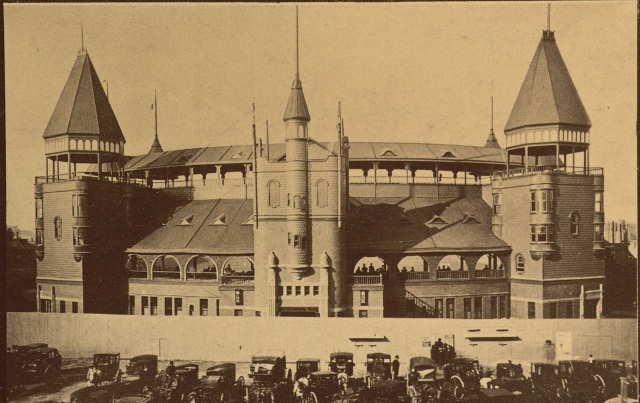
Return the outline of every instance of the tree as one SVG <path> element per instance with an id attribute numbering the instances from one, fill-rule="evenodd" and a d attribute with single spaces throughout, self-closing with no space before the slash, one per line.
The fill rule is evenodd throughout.
<path id="1" fill-rule="evenodd" d="M 6 241 L 8 242 L 14 239 L 15 238 L 15 234 L 14 230 L 10 227 L 7 227 L 6 230 Z"/>

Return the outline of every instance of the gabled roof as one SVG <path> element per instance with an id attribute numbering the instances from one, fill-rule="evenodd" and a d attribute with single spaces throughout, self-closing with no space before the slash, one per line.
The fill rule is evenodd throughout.
<path id="1" fill-rule="evenodd" d="M 119 141 L 126 142 L 120 127 L 102 86 L 101 82 L 86 51 L 80 51 L 49 122 L 43 136 L 45 139 L 64 134 L 87 134 L 110 138 Z"/>
<path id="2" fill-rule="evenodd" d="M 591 127 L 591 123 L 558 48 L 552 31 L 544 31 L 542 37 L 521 88 L 505 128 L 505 131 L 527 126 L 550 124 L 565 124 Z"/>
<path id="3" fill-rule="evenodd" d="M 252 200 L 226 199 L 215 199 L 213 200 L 197 200 L 189 202 L 180 208 L 163 224 L 127 251 L 129 253 L 152 254 L 177 253 L 227 254 L 253 254 L 253 226 L 244 224 L 253 214 Z M 221 217 L 225 217 L 224 225 L 209 225 Z M 187 225 L 180 225 L 189 217 Z"/>
<path id="4" fill-rule="evenodd" d="M 290 96 L 288 102 L 283 119 L 285 121 L 292 119 L 297 119 L 305 121 L 310 121 L 310 115 L 306 103 L 302 88 L 301 82 L 297 74 L 292 84 Z"/>

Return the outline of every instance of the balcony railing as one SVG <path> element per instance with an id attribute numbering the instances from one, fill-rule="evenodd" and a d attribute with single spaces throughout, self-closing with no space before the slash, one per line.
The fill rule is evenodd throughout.
<path id="1" fill-rule="evenodd" d="M 129 277 L 132 278 L 147 278 L 147 271 L 145 270 L 130 270 L 129 273 Z"/>
<path id="2" fill-rule="evenodd" d="M 475 273 L 475 277 L 478 278 L 505 278 L 505 270 L 476 270 Z"/>
<path id="3" fill-rule="evenodd" d="M 254 277 L 252 276 L 228 276 L 226 275 L 221 277 L 221 284 L 226 285 L 254 285 Z"/>
<path id="4" fill-rule="evenodd" d="M 542 166 L 535 166 L 523 167 L 502 171 L 497 171 L 492 174 L 492 179 L 496 179 L 508 177 L 523 176 L 546 172 L 556 174 L 576 175 L 597 176 L 603 176 L 603 168 L 598 167 L 590 168 L 559 167 L 552 165 L 546 165 Z"/>
<path id="5" fill-rule="evenodd" d="M 180 279 L 180 272 L 178 271 L 164 271 L 154 270 L 152 274 L 154 279 Z"/>
<path id="6" fill-rule="evenodd" d="M 396 278 L 400 280 L 412 281 L 429 280 L 430 278 L 430 273 L 427 271 L 423 271 L 419 272 L 402 272 L 396 273 Z"/>
<path id="7" fill-rule="evenodd" d="M 387 174 L 378 175 L 376 180 L 371 173 L 367 177 L 361 176 L 349 176 L 349 183 L 354 184 L 372 184 L 376 183 L 380 185 L 389 184 L 448 184 L 465 185 L 465 179 L 463 174 L 459 175 L 455 178 L 452 176 L 444 176 L 437 181 L 433 176 L 419 176 L 406 178 L 406 176 L 392 176 L 390 180 Z M 466 185 L 481 185 L 483 177 L 479 177 L 476 181 L 472 175 L 467 175 Z"/>
<path id="8" fill-rule="evenodd" d="M 217 273 L 215 272 L 187 272 L 186 275 L 186 280 L 216 280 L 217 278 Z"/>
<path id="9" fill-rule="evenodd" d="M 468 279 L 469 277 L 469 271 L 464 270 L 461 270 L 457 271 L 438 271 L 437 274 L 437 279 Z"/>
<path id="10" fill-rule="evenodd" d="M 380 274 L 374 274 L 370 275 L 355 275 L 350 277 L 352 281 L 352 284 L 357 285 L 371 285 L 382 284 L 382 275 Z"/>

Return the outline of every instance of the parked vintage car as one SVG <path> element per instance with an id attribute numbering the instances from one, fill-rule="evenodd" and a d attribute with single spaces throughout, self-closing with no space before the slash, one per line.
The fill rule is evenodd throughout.
<path id="1" fill-rule="evenodd" d="M 320 360 L 315 358 L 299 358 L 296 363 L 296 374 L 293 379 L 297 379 L 301 376 L 304 376 L 320 370 Z"/>
<path id="2" fill-rule="evenodd" d="M 435 361 L 431 358 L 419 356 L 420 357 L 412 357 L 409 362 L 409 366 L 407 380 L 407 394 L 416 401 L 422 400 L 429 401 L 436 401 L 440 396 L 441 390 L 436 379 L 437 366 Z"/>
<path id="3" fill-rule="evenodd" d="M 330 361 L 329 366 L 331 371 L 336 373 L 341 372 L 345 372 L 350 378 L 353 377 L 353 369 L 355 365 L 353 361 L 353 354 L 348 352 L 336 352 L 330 354 Z"/>
<path id="4" fill-rule="evenodd" d="M 401 379 L 384 379 L 386 380 L 381 380 L 372 384 L 370 388 L 361 391 L 358 401 L 361 402 L 386 403 L 396 403 L 411 402 L 412 398 L 407 393 L 407 388 L 405 380 Z"/>
<path id="5" fill-rule="evenodd" d="M 367 354 L 366 371 L 366 377 L 365 379 L 367 386 L 372 387 L 371 386 L 380 381 L 391 379 L 391 355 L 383 353 L 371 353 Z"/>
<path id="6" fill-rule="evenodd" d="M 621 383 L 620 378 L 626 378 L 627 376 L 625 362 L 620 360 L 596 359 L 591 364 L 593 373 L 602 384 L 604 389 L 605 398 L 609 398 L 614 397 L 620 394 L 620 389 Z"/>
<path id="7" fill-rule="evenodd" d="M 286 377 L 286 356 L 283 351 L 257 354 L 252 357 L 252 361 L 250 365 L 250 372 L 248 376 L 253 379 L 253 383 L 249 390 L 249 400 L 252 402 L 283 402 L 290 398 L 292 394 L 291 380 Z"/>
<path id="8" fill-rule="evenodd" d="M 557 398 L 559 393 L 558 391 L 561 386 L 558 364 L 535 362 L 531 364 L 530 380 L 531 388 L 531 392 L 535 395 L 537 399 L 542 401 Z"/>
<path id="9" fill-rule="evenodd" d="M 604 385 L 594 374 L 591 366 L 589 362 L 581 360 L 568 360 L 559 362 L 559 375 L 561 383 L 557 394 L 559 398 L 572 401 L 599 401 L 603 400 L 604 394 Z"/>
<path id="10" fill-rule="evenodd" d="M 443 384 L 443 396 L 452 397 L 457 400 L 462 400 L 466 396 L 477 395 L 480 388 L 480 366 L 477 360 L 469 358 L 460 357 L 455 359 L 450 363 L 446 364 L 444 368 L 444 376 L 445 380 Z"/>
<path id="11" fill-rule="evenodd" d="M 40 380 L 51 382 L 59 376 L 62 363 L 62 358 L 56 348 L 42 347 L 40 348 L 35 348 L 28 352 L 23 361 L 24 363 L 23 367 L 26 379 L 31 381 Z"/>
<path id="12" fill-rule="evenodd" d="M 507 363 L 497 363 L 496 370 L 495 379 L 489 383 L 489 388 L 496 389 L 504 389 L 511 392 L 526 393 L 530 392 L 531 387 L 531 383 L 524 375 L 523 367 L 519 364 L 514 364 L 509 362 Z"/>
<path id="13" fill-rule="evenodd" d="M 149 394 L 154 398 L 153 400 L 159 402 L 184 402 L 188 401 L 190 393 L 197 385 L 199 380 L 198 376 L 199 366 L 196 364 L 190 363 L 175 367 L 175 375 L 171 376 L 163 370 L 157 375 L 153 384 L 148 389 Z"/>
<path id="14" fill-rule="evenodd" d="M 337 373 L 330 371 L 316 371 L 309 374 L 309 385 L 302 400 L 311 403 L 321 403 L 326 402 L 328 403 L 341 398 L 340 392 L 337 379 Z"/>
<path id="15" fill-rule="evenodd" d="M 221 363 L 211 366 L 206 370 L 206 374 L 193 389 L 189 396 L 191 402 L 216 402 L 239 401 L 243 400 L 245 391 L 245 384 L 244 377 L 241 376 L 235 381 L 236 371 L 236 363 Z"/>
<path id="16" fill-rule="evenodd" d="M 131 358 L 129 364 L 125 368 L 126 375 L 132 375 L 139 376 L 140 385 L 151 385 L 154 381 L 158 372 L 158 357 L 155 355 L 139 355 Z"/>
<path id="17" fill-rule="evenodd" d="M 120 353 L 114 354 L 102 353 L 100 354 L 94 354 L 93 361 L 93 367 L 99 370 L 101 374 L 100 378 L 100 382 L 108 381 L 115 382 L 121 382 L 120 357 Z"/>

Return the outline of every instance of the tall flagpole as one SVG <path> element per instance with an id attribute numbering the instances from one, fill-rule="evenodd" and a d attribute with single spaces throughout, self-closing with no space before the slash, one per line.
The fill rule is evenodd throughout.
<path id="1" fill-rule="evenodd" d="M 342 149 L 342 124 L 341 107 L 341 103 L 339 100 L 338 107 L 338 122 L 337 126 L 338 138 L 338 177 L 337 186 L 338 200 L 337 198 L 338 206 L 338 228 L 341 228 L 342 222 L 342 192 L 343 182 L 342 184 L 343 177 L 342 172 L 343 168 Z"/>
<path id="2" fill-rule="evenodd" d="M 157 99 L 157 90 L 154 90 L 154 100 L 155 120 L 155 138 L 157 141 L 158 137 L 158 118 Z"/>
<path id="3" fill-rule="evenodd" d="M 255 107 L 255 103 L 252 104 L 253 112 L 253 122 L 252 126 L 253 144 L 253 177 L 254 199 L 254 228 L 257 229 L 258 227 L 258 207 L 257 174 L 257 152 L 256 129 Z"/>

